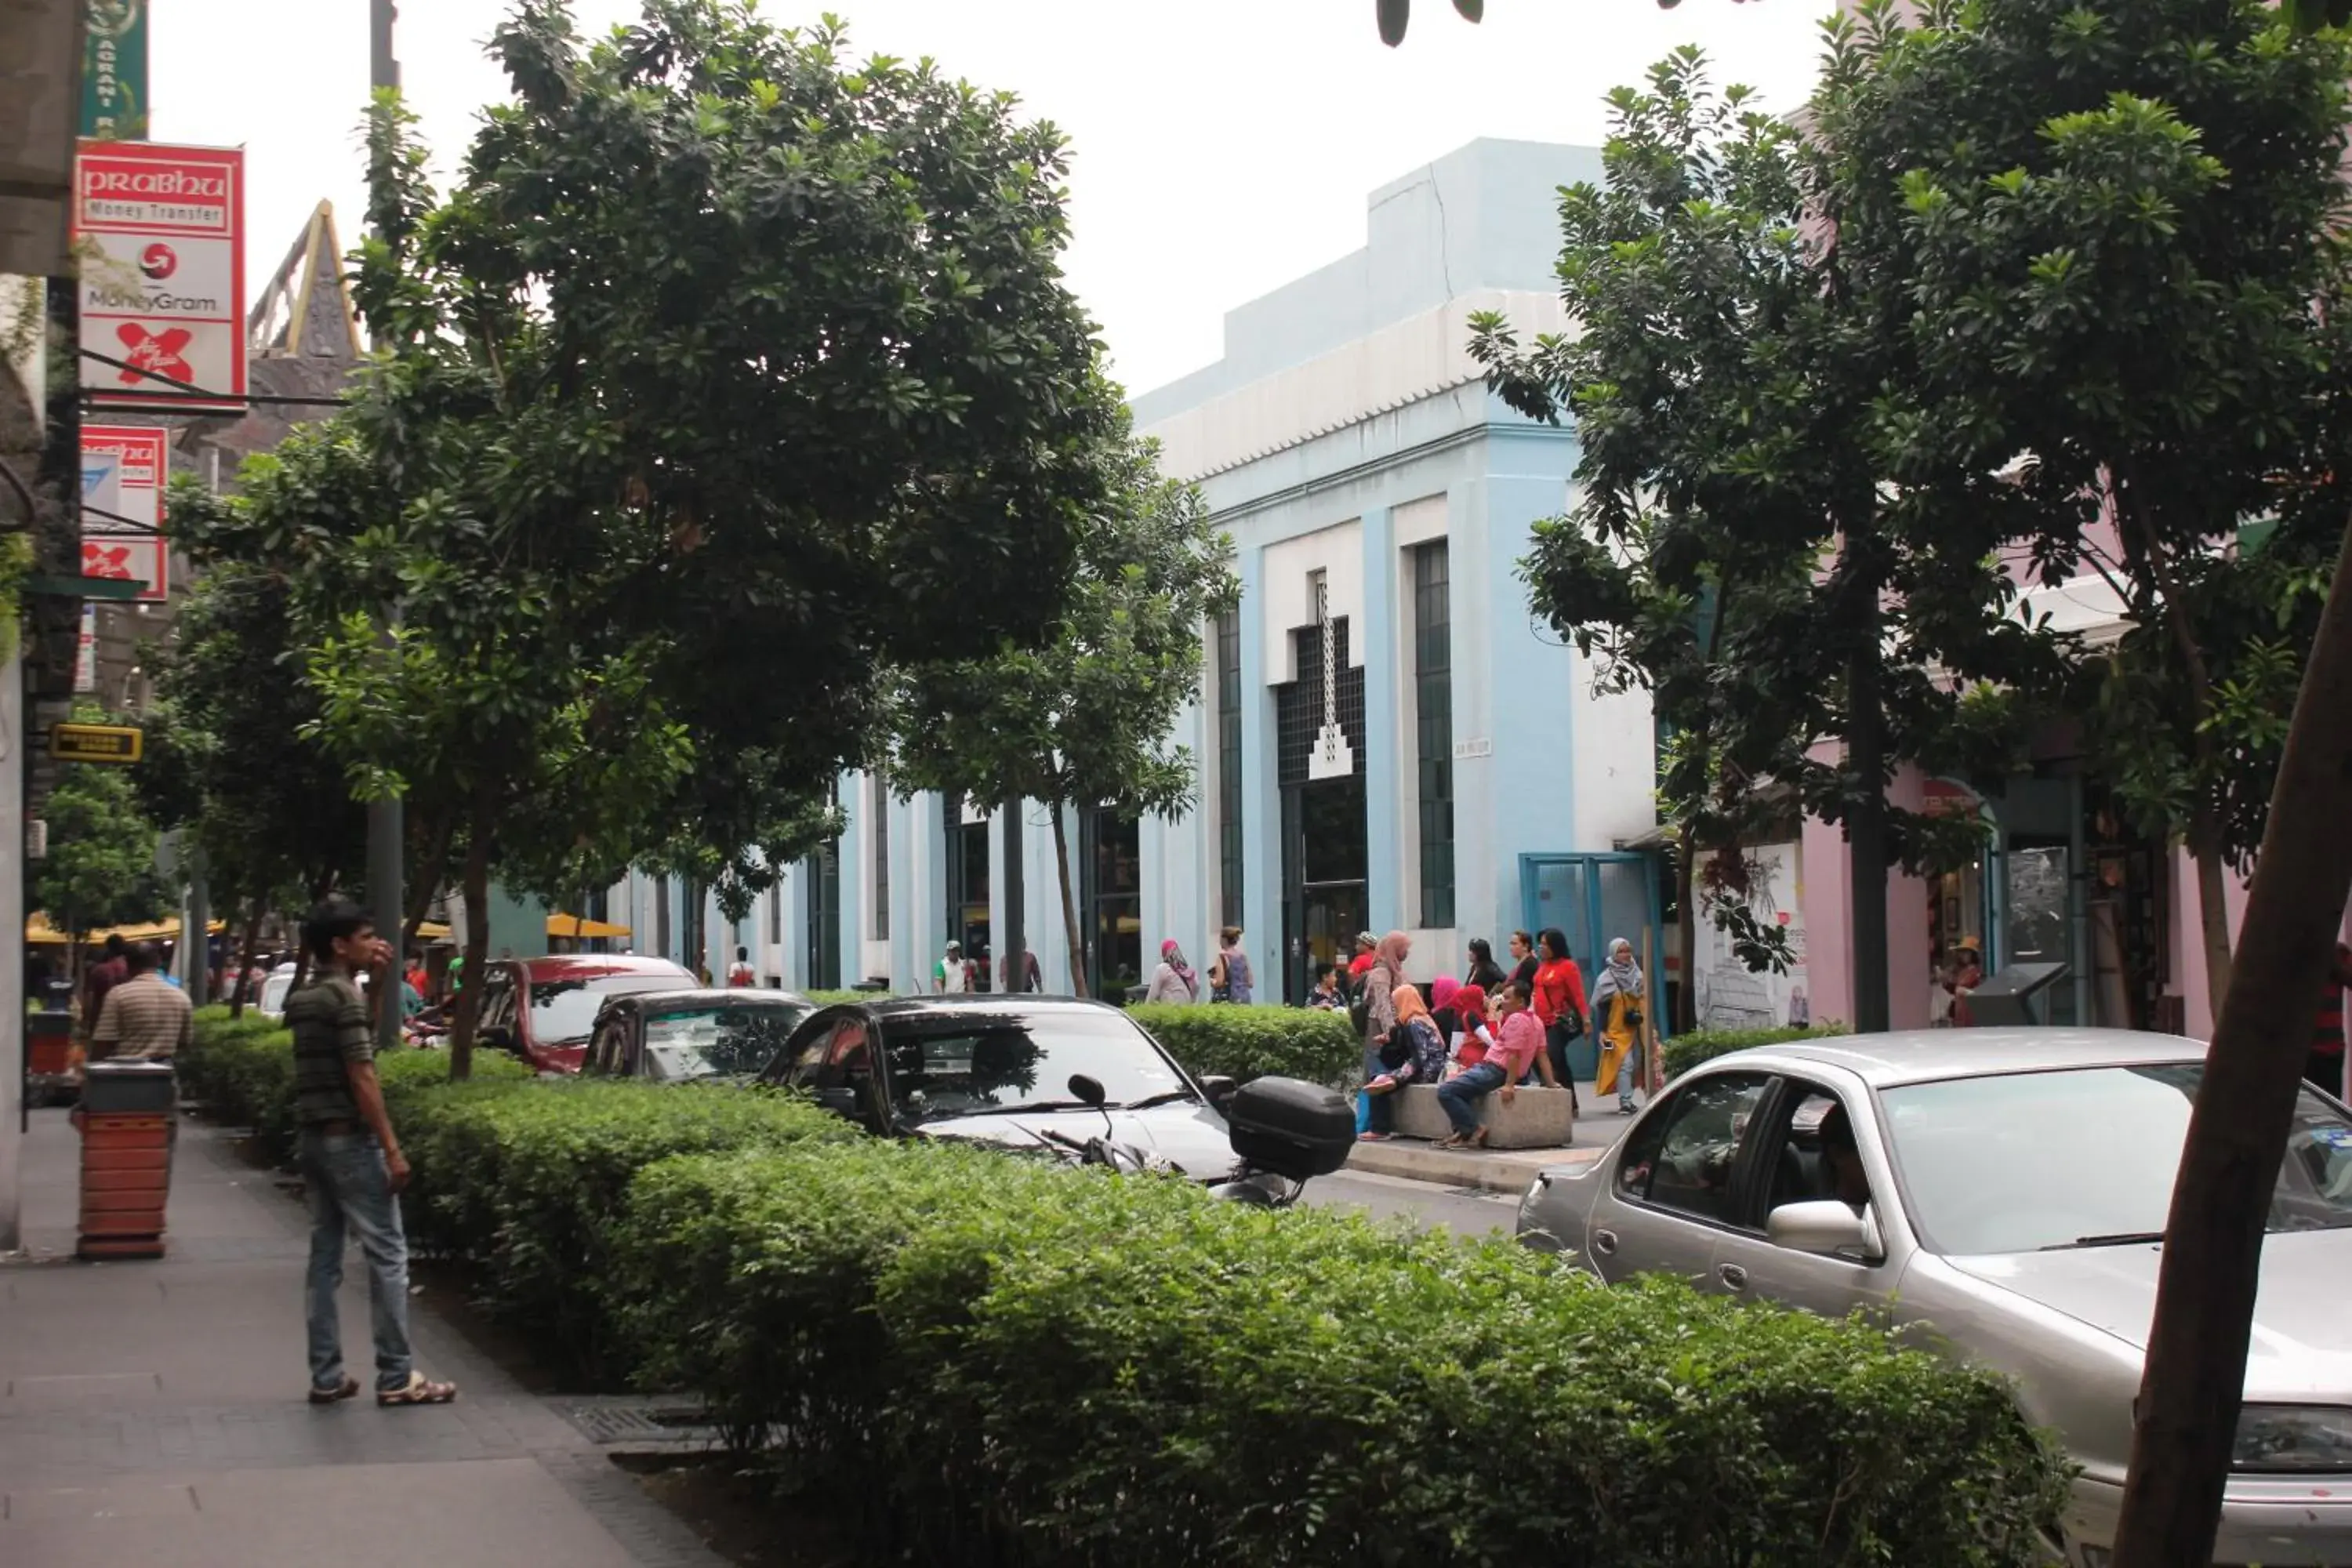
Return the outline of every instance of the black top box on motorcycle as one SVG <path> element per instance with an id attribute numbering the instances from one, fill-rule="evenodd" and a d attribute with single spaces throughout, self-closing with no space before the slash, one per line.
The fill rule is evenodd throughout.
<path id="1" fill-rule="evenodd" d="M 1233 1150 L 1251 1165 L 1297 1182 L 1333 1173 L 1345 1164 L 1356 1141 L 1355 1114 L 1347 1100 L 1330 1088 L 1294 1079 L 1270 1076 L 1256 1079 L 1238 1089 L 1225 1108 Z"/>

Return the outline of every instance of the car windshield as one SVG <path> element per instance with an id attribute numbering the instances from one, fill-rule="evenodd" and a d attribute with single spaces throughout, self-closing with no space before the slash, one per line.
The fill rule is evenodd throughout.
<path id="1" fill-rule="evenodd" d="M 2116 1244 L 2156 1237 L 2164 1228 L 2201 1064 L 2168 1064 L 1999 1075 L 1906 1086 L 1882 1093 L 1893 1154 L 1915 1223 L 1930 1250 L 1948 1255 L 1989 1255 Z M 2352 1227 L 2352 1130 L 2344 1114 L 2306 1087 L 2297 1096 L 2294 1127 L 2267 1221 L 2271 1232 Z"/>
<path id="2" fill-rule="evenodd" d="M 884 1021 L 891 1093 L 905 1121 L 915 1122 L 1070 1104 L 1070 1077 L 1082 1073 L 1100 1081 L 1112 1106 L 1192 1093 L 1191 1089 L 1136 1025 L 1120 1013 L 1088 1008 L 1038 1013 L 922 1016 Z"/>
<path id="3" fill-rule="evenodd" d="M 597 1013 L 605 998 L 616 994 L 686 988 L 693 983 L 688 977 L 626 973 L 576 980 L 534 981 L 530 986 L 530 1039 L 541 1047 L 583 1043 L 589 1037 Z"/>
<path id="4" fill-rule="evenodd" d="M 646 1017 L 643 1027 L 647 1075 L 660 1081 L 676 1081 L 754 1073 L 766 1066 L 797 1026 L 814 1010 L 813 1004 L 794 1002 L 761 1005 L 721 1005 Z"/>

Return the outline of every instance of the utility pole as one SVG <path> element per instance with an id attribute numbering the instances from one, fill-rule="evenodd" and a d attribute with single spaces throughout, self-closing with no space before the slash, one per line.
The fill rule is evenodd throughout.
<path id="1" fill-rule="evenodd" d="M 395 948 L 390 973 L 382 982 L 384 994 L 376 1010 L 377 1048 L 381 1050 L 397 1045 L 401 1022 L 401 983 L 404 956 L 404 829 L 403 803 L 395 796 L 370 802 L 368 816 L 368 882 L 377 931 Z M 392 0 L 371 0 L 371 86 L 377 90 L 400 88 L 399 66 L 393 51 L 395 6 Z M 469 981 L 479 984 L 478 976 L 467 976 Z"/>
<path id="2" fill-rule="evenodd" d="M 1023 831 L 1023 802 L 1017 793 L 1005 803 L 1003 816 L 1003 889 L 1004 927 L 1002 941 L 1003 983 L 1006 992 L 1017 994 L 1026 990 L 1024 878 Z"/>

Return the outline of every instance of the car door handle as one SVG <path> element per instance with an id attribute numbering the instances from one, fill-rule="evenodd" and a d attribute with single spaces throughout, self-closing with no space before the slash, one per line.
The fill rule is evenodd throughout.
<path id="1" fill-rule="evenodd" d="M 1593 1235 L 1593 1249 L 1603 1256 L 1614 1255 L 1618 1247 L 1618 1237 L 1613 1231 L 1604 1228 L 1596 1230 Z"/>
<path id="2" fill-rule="evenodd" d="M 1718 1266 L 1717 1271 L 1718 1279 L 1726 1288 L 1734 1290 L 1744 1290 L 1748 1281 L 1748 1270 L 1737 1264 L 1727 1263 Z"/>

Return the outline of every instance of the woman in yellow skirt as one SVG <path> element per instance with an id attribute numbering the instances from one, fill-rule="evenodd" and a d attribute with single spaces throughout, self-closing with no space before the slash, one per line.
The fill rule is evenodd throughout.
<path id="1" fill-rule="evenodd" d="M 1605 1096 L 1615 1087 L 1621 1114 L 1630 1114 L 1635 1110 L 1634 1090 L 1642 1076 L 1644 978 L 1629 941 L 1621 937 L 1611 942 L 1605 964 L 1590 993 L 1591 1015 L 1601 1045 L 1595 1093 Z"/>

